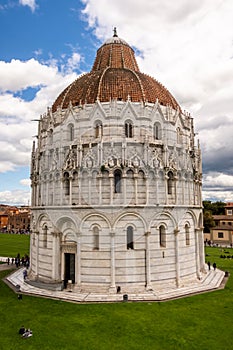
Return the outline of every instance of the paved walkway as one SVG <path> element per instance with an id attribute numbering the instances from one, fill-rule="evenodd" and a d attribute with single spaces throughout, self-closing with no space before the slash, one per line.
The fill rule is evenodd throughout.
<path id="1" fill-rule="evenodd" d="M 171 287 L 140 293 L 127 293 L 127 301 L 163 301 L 206 292 L 213 291 L 224 287 L 227 280 L 223 271 L 216 269 L 215 271 L 212 269 L 205 274 L 201 280 L 191 284 L 190 283 L 179 288 Z M 72 290 L 55 291 L 38 288 L 27 283 L 23 277 L 23 270 L 26 268 L 18 268 L 5 279 L 6 283 L 17 292 L 44 297 L 75 302 L 119 302 L 124 300 L 124 294 L 112 294 L 90 293 L 79 292 L 71 289 Z M 5 270 L 16 266 L 14 265 L 0 265 L 1 267 L 5 266 Z"/>

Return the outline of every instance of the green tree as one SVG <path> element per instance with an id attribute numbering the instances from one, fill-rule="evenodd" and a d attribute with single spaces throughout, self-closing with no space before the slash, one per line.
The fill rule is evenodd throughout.
<path id="1" fill-rule="evenodd" d="M 223 215 L 225 212 L 225 203 L 220 201 L 213 202 L 209 201 L 203 201 L 203 214 L 204 228 L 204 232 L 209 233 L 211 228 L 215 226 L 215 221 L 214 223 L 213 215 Z"/>

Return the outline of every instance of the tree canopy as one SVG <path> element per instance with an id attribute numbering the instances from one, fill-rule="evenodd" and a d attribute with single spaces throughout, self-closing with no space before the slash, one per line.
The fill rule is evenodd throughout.
<path id="1" fill-rule="evenodd" d="M 221 215 L 225 214 L 225 203 L 220 201 L 215 202 L 207 201 L 203 201 L 203 214 L 204 228 L 204 232 L 209 233 L 211 228 L 215 226 L 215 221 L 214 223 L 213 215 Z"/>

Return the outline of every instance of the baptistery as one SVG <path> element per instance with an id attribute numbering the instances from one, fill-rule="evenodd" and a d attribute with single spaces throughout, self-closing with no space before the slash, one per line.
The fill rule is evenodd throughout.
<path id="1" fill-rule="evenodd" d="M 141 72 L 138 66 L 134 51 L 128 43 L 119 37 L 114 29 L 113 37 L 105 41 L 97 51 L 91 71 L 79 77 L 60 93 L 53 104 L 39 120 L 37 141 L 33 145 L 31 161 L 32 213 L 32 228 L 30 252 L 31 264 L 28 277 L 31 282 L 47 288 L 62 289 L 72 286 L 73 292 L 117 293 L 142 292 L 185 285 L 199 280 L 205 271 L 202 219 L 202 170 L 200 145 L 195 140 L 193 119 L 187 112 L 183 112 L 179 104 L 170 92 L 154 78 Z"/>

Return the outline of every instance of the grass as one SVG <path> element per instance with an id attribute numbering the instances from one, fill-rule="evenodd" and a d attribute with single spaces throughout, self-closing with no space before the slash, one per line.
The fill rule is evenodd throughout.
<path id="1" fill-rule="evenodd" d="M 1 336 L 0 349 L 17 349 L 70 350 L 75 349 L 84 350 L 135 350 L 140 349 L 165 350 L 190 350 L 194 349 L 203 350 L 226 350 L 233 349 L 232 325 L 233 317 L 233 259 L 221 259 L 220 256 L 223 252 L 218 248 L 206 248 L 207 259 L 212 263 L 216 262 L 218 267 L 229 271 L 231 275 L 225 289 L 167 302 L 141 303 L 93 304 L 76 304 L 60 301 L 28 296 L 24 295 L 22 300 L 18 300 L 16 294 L 0 280 L 0 307 L 1 313 L 0 332 Z M 33 337 L 26 339 L 19 338 L 18 331 L 21 325 L 33 329 Z M 1 277 L 10 272 L 1 272 Z M 233 255 L 233 249 L 228 249 L 231 255 Z"/>
<path id="2" fill-rule="evenodd" d="M 17 234 L 10 234 L 0 233 L 0 256 L 5 257 L 15 257 L 19 252 L 21 257 L 22 256 L 26 255 L 25 254 L 29 255 L 30 240 L 30 236 L 29 235 L 21 234 L 23 235 Z"/>

